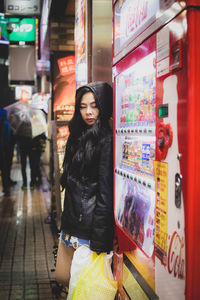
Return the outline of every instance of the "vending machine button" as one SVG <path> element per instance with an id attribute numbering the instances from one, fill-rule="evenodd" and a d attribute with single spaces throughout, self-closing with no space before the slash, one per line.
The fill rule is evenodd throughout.
<path id="1" fill-rule="evenodd" d="M 177 158 L 180 162 L 182 155 L 181 153 L 180 153 L 177 154 Z"/>
<path id="2" fill-rule="evenodd" d="M 141 181 L 142 182 L 140 178 L 138 181 L 141 185 Z"/>
<path id="3" fill-rule="evenodd" d="M 148 187 L 151 188 L 151 184 L 149 183 L 148 182 Z"/>
<path id="4" fill-rule="evenodd" d="M 133 176 L 131 174 L 130 179 L 133 180 Z"/>
<path id="5" fill-rule="evenodd" d="M 144 181 L 143 180 L 143 185 L 146 186 L 146 182 Z"/>

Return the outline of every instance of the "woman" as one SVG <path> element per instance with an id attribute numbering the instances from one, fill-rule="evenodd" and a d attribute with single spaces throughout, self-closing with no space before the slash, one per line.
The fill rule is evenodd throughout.
<path id="1" fill-rule="evenodd" d="M 91 250 L 98 252 L 108 252 L 112 250 L 113 246 L 113 227 L 114 222 L 113 211 L 113 178 L 112 131 L 109 125 L 109 120 L 112 114 L 112 89 L 110 85 L 105 82 L 93 82 L 79 88 L 76 92 L 75 112 L 73 117 L 69 124 L 70 135 L 68 139 L 63 166 L 64 171 L 61 180 L 62 187 L 66 189 L 65 192 L 64 209 L 61 220 L 61 231 L 56 269 L 56 280 L 65 286 L 69 285 L 71 263 L 75 249 L 80 245 L 88 245 Z"/>

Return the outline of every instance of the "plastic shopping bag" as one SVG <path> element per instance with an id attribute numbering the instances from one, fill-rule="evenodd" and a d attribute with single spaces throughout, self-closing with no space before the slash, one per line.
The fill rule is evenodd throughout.
<path id="1" fill-rule="evenodd" d="M 115 296 L 117 292 L 117 281 L 109 278 L 109 274 L 112 273 L 110 266 L 108 262 L 108 258 L 107 254 L 103 253 L 99 255 L 95 253 L 92 257 L 91 263 L 88 266 L 84 268 L 74 289 L 71 300 L 109 300 L 114 300 Z"/>
<path id="2" fill-rule="evenodd" d="M 83 269 L 91 262 L 92 256 L 93 251 L 89 249 L 89 247 L 83 245 L 79 247 L 78 247 L 74 253 L 73 257 L 72 262 L 70 273 L 69 291 L 68 292 L 67 300 L 70 300 L 73 293 L 74 288 L 76 285 Z"/>

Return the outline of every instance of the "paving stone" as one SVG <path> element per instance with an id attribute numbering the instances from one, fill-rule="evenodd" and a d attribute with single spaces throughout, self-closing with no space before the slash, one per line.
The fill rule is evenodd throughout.
<path id="1" fill-rule="evenodd" d="M 11 197 L 7 198 L 0 197 L 0 284 L 0 300 L 24 300 L 28 299 L 39 300 L 51 300 L 58 299 L 52 292 L 52 283 L 55 279 L 55 272 L 50 272 L 54 266 L 53 247 L 57 238 L 52 230 L 50 224 L 45 224 L 44 220 L 48 217 L 48 212 L 47 207 L 51 208 L 51 196 L 50 192 L 44 194 L 42 189 L 38 189 L 33 192 L 21 190 L 21 181 L 11 190 Z M 16 164 L 12 178 L 19 179 L 21 175 L 20 165 Z M 10 202 L 5 205 L 5 200 Z"/>

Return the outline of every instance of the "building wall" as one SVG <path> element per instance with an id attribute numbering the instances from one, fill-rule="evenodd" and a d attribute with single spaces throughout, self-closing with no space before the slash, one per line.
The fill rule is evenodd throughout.
<path id="1" fill-rule="evenodd" d="M 112 82 L 112 1 L 108 0 L 93 0 L 92 3 L 92 62 L 92 81 L 102 80 L 107 82 L 111 84 Z"/>

